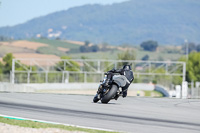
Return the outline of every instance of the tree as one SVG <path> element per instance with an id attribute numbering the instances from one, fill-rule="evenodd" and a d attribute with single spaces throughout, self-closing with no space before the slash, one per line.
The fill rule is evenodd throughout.
<path id="1" fill-rule="evenodd" d="M 200 81 L 200 60 L 199 62 L 200 56 L 200 52 L 198 53 L 194 52 L 190 54 L 189 53 L 189 58 L 187 63 L 186 72 L 186 80 L 190 82 L 193 80 L 194 81 Z"/>
<path id="2" fill-rule="evenodd" d="M 119 53 L 118 56 L 118 60 L 135 60 L 136 58 L 136 54 L 134 50 L 128 50 L 122 53 Z M 125 65 L 129 62 L 122 62 L 124 63 L 120 64 L 121 65 Z"/>
<path id="3" fill-rule="evenodd" d="M 164 75 L 166 72 L 167 71 L 163 68 L 159 68 L 155 70 L 154 69 L 154 73 L 162 73 L 163 75 L 156 75 L 152 77 L 152 82 L 158 84 L 162 84 L 162 85 L 167 87 L 168 86 L 172 83 L 171 76 L 167 75 Z"/>
<path id="4" fill-rule="evenodd" d="M 3 72 L 3 65 L 0 61 L 0 74 L 4 73 Z"/>
<path id="5" fill-rule="evenodd" d="M 90 42 L 87 40 L 86 40 L 84 45 L 87 46 L 89 46 Z"/>
<path id="6" fill-rule="evenodd" d="M 87 46 L 83 45 L 85 46 L 80 46 L 80 52 L 84 53 L 89 51 Z"/>
<path id="7" fill-rule="evenodd" d="M 189 54 L 188 60 L 186 66 L 186 81 L 190 82 L 192 81 L 196 82 L 194 81 L 200 81 L 200 59 L 199 61 L 200 57 L 200 52 L 193 52 Z M 185 57 L 183 57 L 179 60 L 182 61 L 186 61 Z"/>
<path id="8" fill-rule="evenodd" d="M 5 74 L 9 74 L 12 69 L 12 59 L 14 58 L 12 54 L 13 53 L 8 53 L 4 58 L 3 56 L 3 60 L 5 64 L 3 68 L 3 73 Z"/>
<path id="9" fill-rule="evenodd" d="M 71 59 L 71 58 L 67 56 L 62 56 L 61 59 L 66 59 L 70 61 L 66 62 L 66 63 L 65 66 L 66 64 L 65 70 L 64 69 L 64 64 L 65 62 L 63 61 L 58 62 L 56 66 L 56 70 L 58 71 L 62 71 L 60 69 L 61 67 L 62 70 L 67 71 L 78 71 L 80 67 L 78 63 L 74 61 L 69 60 Z"/>
<path id="10" fill-rule="evenodd" d="M 200 52 L 200 45 L 199 43 L 196 47 L 197 52 Z"/>
<path id="11" fill-rule="evenodd" d="M 134 50 L 126 50 L 125 52 L 121 53 L 118 54 L 118 60 L 135 60 L 136 58 L 136 54 Z"/>
<path id="12" fill-rule="evenodd" d="M 99 51 L 99 47 L 96 45 L 94 45 L 90 47 L 92 53 L 93 52 L 98 52 Z"/>
<path id="13" fill-rule="evenodd" d="M 80 52 L 84 53 L 89 52 L 98 52 L 99 51 L 99 47 L 96 45 L 89 46 L 89 42 L 85 42 L 85 45 L 84 46 L 80 46 Z"/>
<path id="14" fill-rule="evenodd" d="M 12 41 L 14 39 L 7 37 L 1 35 L 0 37 L 0 41 Z"/>
<path id="15" fill-rule="evenodd" d="M 149 55 L 144 55 L 146 56 L 142 57 L 142 60 L 145 61 L 149 60 Z"/>
<path id="16" fill-rule="evenodd" d="M 142 42 L 140 45 L 144 50 L 149 51 L 156 51 L 156 49 L 158 46 L 158 45 L 157 41 L 150 40 L 148 41 Z"/>
<path id="17" fill-rule="evenodd" d="M 6 54 L 3 58 L 3 63 L 4 61 L 3 65 L 2 69 L 3 67 L 3 73 L 6 74 L 10 74 L 10 72 L 12 69 L 12 61 L 14 58 L 13 54 L 11 53 Z M 27 68 L 28 66 L 22 64 L 20 65 L 17 63 L 15 63 L 15 70 L 25 70 L 23 67 L 23 66 Z"/>

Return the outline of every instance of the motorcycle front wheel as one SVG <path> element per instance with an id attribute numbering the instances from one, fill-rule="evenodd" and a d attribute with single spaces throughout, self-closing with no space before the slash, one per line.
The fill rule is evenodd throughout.
<path id="1" fill-rule="evenodd" d="M 98 96 L 98 94 L 96 94 L 93 99 L 93 102 L 96 103 L 99 101 Z"/>
<path id="2" fill-rule="evenodd" d="M 118 88 L 118 86 L 114 84 L 113 83 L 112 87 L 108 93 L 103 97 L 102 96 L 101 102 L 106 104 L 116 95 Z"/>

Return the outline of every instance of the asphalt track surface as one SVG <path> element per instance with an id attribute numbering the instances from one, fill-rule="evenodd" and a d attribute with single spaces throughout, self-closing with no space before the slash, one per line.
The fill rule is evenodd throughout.
<path id="1" fill-rule="evenodd" d="M 76 125 L 96 128 L 100 128 L 118 131 L 128 132 L 135 133 L 200 133 L 200 100 L 194 99 L 179 99 L 157 98 L 146 98 L 132 97 L 122 98 L 120 97 L 117 101 L 113 100 L 108 104 L 94 103 L 92 102 L 93 96 L 72 95 L 54 94 L 37 94 L 15 93 L 0 93 L 0 114 L 26 118 L 42 120 L 55 122 Z"/>

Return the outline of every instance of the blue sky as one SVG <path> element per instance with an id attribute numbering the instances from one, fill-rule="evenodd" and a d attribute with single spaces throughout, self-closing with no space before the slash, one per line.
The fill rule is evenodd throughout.
<path id="1" fill-rule="evenodd" d="M 87 4 L 109 4 L 126 1 L 128 0 L 0 0 L 1 3 L 0 8 L 0 27 L 5 26 L 12 26 L 18 24 L 23 23 L 33 18 L 49 14 L 57 11 L 66 10 L 72 7 L 79 6 Z"/>

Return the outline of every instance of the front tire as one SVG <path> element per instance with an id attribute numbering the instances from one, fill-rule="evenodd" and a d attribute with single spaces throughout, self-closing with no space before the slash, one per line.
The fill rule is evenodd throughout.
<path id="1" fill-rule="evenodd" d="M 93 102 L 96 103 L 99 101 L 98 96 L 98 95 L 97 93 L 93 99 Z"/>
<path id="2" fill-rule="evenodd" d="M 110 90 L 101 100 L 101 102 L 106 104 L 115 96 L 118 89 L 118 86 L 114 84 L 113 84 L 111 89 Z"/>

